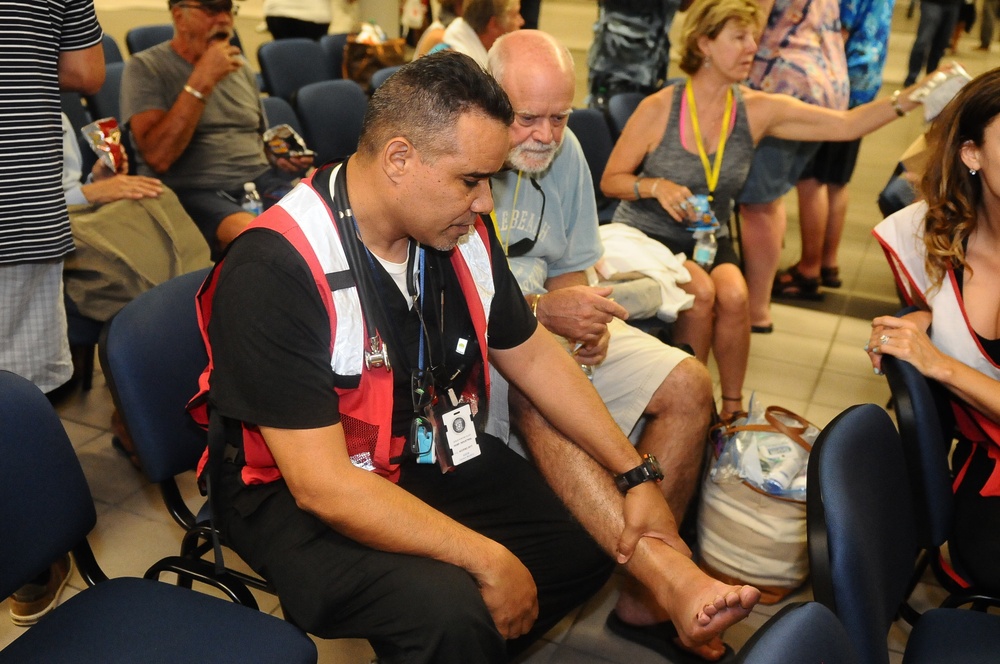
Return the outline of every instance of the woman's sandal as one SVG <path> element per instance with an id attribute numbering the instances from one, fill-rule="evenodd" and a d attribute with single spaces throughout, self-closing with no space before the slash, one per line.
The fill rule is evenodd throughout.
<path id="1" fill-rule="evenodd" d="M 746 418 L 748 415 L 746 411 L 741 409 L 734 411 L 729 411 L 727 415 L 720 413 L 719 420 L 726 428 L 732 425 L 741 418 Z M 735 398 L 722 396 L 722 401 L 736 402 L 742 404 L 742 398 Z M 723 410 L 723 413 L 727 412 Z"/>
<path id="2" fill-rule="evenodd" d="M 839 276 L 839 267 L 833 266 L 835 267 L 821 267 L 820 278 L 822 286 L 830 288 L 840 288 L 842 285 L 842 281 Z"/>
<path id="3" fill-rule="evenodd" d="M 805 277 L 799 272 L 797 263 L 776 275 L 772 289 L 772 298 L 778 298 L 808 300 L 818 301 L 823 299 L 823 294 L 819 292 L 820 279 L 815 277 Z"/>

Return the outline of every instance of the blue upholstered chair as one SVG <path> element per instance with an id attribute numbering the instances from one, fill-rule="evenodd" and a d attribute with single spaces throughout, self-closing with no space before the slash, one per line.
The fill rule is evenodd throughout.
<path id="1" fill-rule="evenodd" d="M 323 36 L 319 41 L 320 45 L 324 51 L 327 68 L 330 79 L 334 79 L 343 78 L 343 71 L 344 51 L 347 43 L 348 33 L 334 33 Z"/>
<path id="2" fill-rule="evenodd" d="M 56 608 L 0 652 L 0 663 L 99 662 L 143 662 L 147 664 L 187 662 L 298 662 L 304 664 L 317 662 L 316 647 L 306 635 L 289 623 L 244 606 L 155 580 L 159 570 L 150 570 L 144 578 L 108 578 L 99 567 L 87 539 L 97 520 L 94 503 L 77 456 L 54 409 L 37 387 L 15 374 L 0 371 L 0 492 L 0 595 L 7 597 L 71 550 L 87 587 Z"/>
<path id="3" fill-rule="evenodd" d="M 388 78 L 399 70 L 402 65 L 394 65 L 396 66 L 385 67 L 376 71 L 372 76 L 370 82 L 369 94 L 374 93 L 384 82 Z"/>
<path id="4" fill-rule="evenodd" d="M 317 41 L 303 38 L 292 38 L 264 42 L 258 49 L 257 55 L 265 88 L 269 95 L 280 97 L 294 104 L 297 91 L 302 87 L 308 84 L 330 79 L 326 61 L 326 55 Z"/>
<path id="5" fill-rule="evenodd" d="M 368 98 L 357 82 L 347 79 L 321 81 L 304 86 L 298 91 L 296 108 L 304 130 L 304 137 L 308 146 L 317 153 L 315 161 L 317 165 L 330 161 L 341 160 L 356 151 L 360 135 L 362 122 L 367 108 Z"/>
<path id="6" fill-rule="evenodd" d="M 618 204 L 618 200 L 609 198 L 603 195 L 600 188 L 600 182 L 614 145 L 614 140 L 604 114 L 596 109 L 582 108 L 573 110 L 568 119 L 568 126 L 579 141 L 591 173 L 599 219 L 601 223 L 610 221 Z"/>
<path id="7" fill-rule="evenodd" d="M 303 128 L 296 112 L 289 102 L 280 97 L 274 96 L 268 96 L 261 99 L 268 127 L 272 127 L 283 124 L 287 124 L 293 128 L 300 136 L 303 135 Z"/>
<path id="8" fill-rule="evenodd" d="M 126 33 L 125 39 L 127 50 L 131 56 L 158 44 L 172 39 L 174 31 L 172 24 L 156 24 L 154 25 L 139 26 L 129 29 Z"/>
<path id="9" fill-rule="evenodd" d="M 217 573 L 212 562 L 200 557 L 212 549 L 211 513 L 207 501 L 195 514 L 184 501 L 175 477 L 195 468 L 207 444 L 207 433 L 193 421 L 185 407 L 198 390 L 198 380 L 207 363 L 207 357 L 199 331 L 194 297 L 209 270 L 204 269 L 176 277 L 143 293 L 127 304 L 107 324 L 99 345 L 99 358 L 114 402 L 148 479 L 157 484 L 170 516 L 186 531 L 180 554 L 195 569 L 226 582 L 233 580 L 233 598 L 255 608 L 257 602 L 249 592 L 239 594 L 239 585 L 248 585 L 273 593 L 271 586 L 258 577 L 231 570 Z"/>
<path id="10" fill-rule="evenodd" d="M 885 664 L 889 662 L 887 633 L 908 593 L 911 575 L 920 547 L 917 521 L 911 497 L 911 486 L 900 437 L 886 411 L 872 403 L 850 407 L 826 426 L 813 447 L 808 468 L 807 515 L 810 563 L 815 598 L 835 612 L 843 624 L 863 664 Z M 983 664 L 996 661 L 1000 648 L 1000 615 L 951 608 L 926 611 L 910 632 L 904 659 L 907 664 Z"/>
<path id="11" fill-rule="evenodd" d="M 740 650 L 736 659 L 736 664 L 856 664 L 858 660 L 847 634 L 839 620 L 826 606 L 817 602 L 802 602 L 787 605 L 765 623 Z"/>

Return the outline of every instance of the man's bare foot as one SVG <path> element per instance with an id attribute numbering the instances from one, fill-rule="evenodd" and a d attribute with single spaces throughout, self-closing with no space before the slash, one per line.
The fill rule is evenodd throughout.
<path id="1" fill-rule="evenodd" d="M 631 562 L 625 566 L 634 576 L 644 591 L 637 591 L 635 586 L 627 587 L 616 609 L 623 620 L 635 625 L 648 624 L 669 619 L 677 629 L 679 639 L 689 649 L 712 643 L 728 627 L 745 618 L 760 599 L 760 591 L 752 586 L 729 585 L 708 576 L 691 560 L 660 541 L 642 537 Z M 631 595 L 631 601 L 624 596 Z"/>
<path id="2" fill-rule="evenodd" d="M 718 636 L 728 627 L 745 618 L 760 599 L 761 593 L 757 588 L 750 586 L 732 586 L 706 577 L 709 581 L 704 590 L 699 591 L 686 601 L 693 602 L 691 609 L 680 613 L 680 617 L 695 615 L 693 620 L 675 618 L 674 622 L 678 629 L 678 635 L 682 642 L 689 647 L 705 643 Z M 704 602 L 713 592 L 714 596 L 708 602 Z"/>

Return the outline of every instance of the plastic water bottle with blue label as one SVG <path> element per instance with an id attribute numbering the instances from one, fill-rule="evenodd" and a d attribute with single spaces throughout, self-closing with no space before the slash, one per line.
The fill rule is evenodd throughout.
<path id="1" fill-rule="evenodd" d="M 260 215 L 263 211 L 263 206 L 262 201 L 254 183 L 248 182 L 244 184 L 245 194 L 242 203 L 242 208 L 255 217 Z"/>
<path id="2" fill-rule="evenodd" d="M 716 236 L 714 230 L 700 230 L 694 232 L 694 237 L 696 241 L 692 258 L 694 262 L 706 269 L 711 267 L 714 262 L 718 247 Z"/>

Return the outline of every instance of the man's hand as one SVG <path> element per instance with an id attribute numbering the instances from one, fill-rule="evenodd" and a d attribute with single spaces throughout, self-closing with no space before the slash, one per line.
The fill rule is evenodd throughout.
<path id="1" fill-rule="evenodd" d="M 313 155 L 305 155 L 296 157 L 283 157 L 273 159 L 273 163 L 280 169 L 291 174 L 303 174 L 313 165 L 314 161 Z"/>
<path id="2" fill-rule="evenodd" d="M 538 617 L 537 589 L 529 571 L 510 551 L 497 543 L 486 558 L 482 567 L 470 571 L 477 581 L 485 603 L 493 619 L 498 630 L 505 639 L 513 639 L 528 632 Z"/>
<path id="3" fill-rule="evenodd" d="M 536 314 L 540 323 L 547 329 L 557 335 L 591 346 L 598 344 L 607 331 L 607 324 L 614 318 L 625 320 L 628 316 L 627 309 L 607 298 L 612 292 L 612 287 L 593 287 L 581 285 L 555 289 L 542 295 L 536 308 Z"/>
<path id="4" fill-rule="evenodd" d="M 104 204 L 126 199 L 135 200 L 146 198 L 155 198 L 163 192 L 163 186 L 160 180 L 143 176 L 119 175 L 113 175 L 81 186 L 81 190 L 90 204 Z"/>
<path id="5" fill-rule="evenodd" d="M 650 537 L 660 540 L 689 558 L 692 554 L 689 548 L 679 536 L 676 521 L 659 488 L 655 482 L 645 482 L 629 490 L 624 499 L 624 516 L 625 524 L 617 546 L 617 561 L 621 564 L 628 562 L 640 537 Z"/>
<path id="6" fill-rule="evenodd" d="M 240 69 L 243 65 L 244 60 L 240 49 L 223 40 L 218 40 L 210 45 L 196 63 L 189 82 L 193 87 L 204 94 L 208 94 L 215 85 L 230 74 Z"/>
<path id="7" fill-rule="evenodd" d="M 610 332 L 606 326 L 599 341 L 593 344 L 582 344 L 571 353 L 580 364 L 591 366 L 595 366 L 603 362 L 607 355 L 610 338 Z"/>

